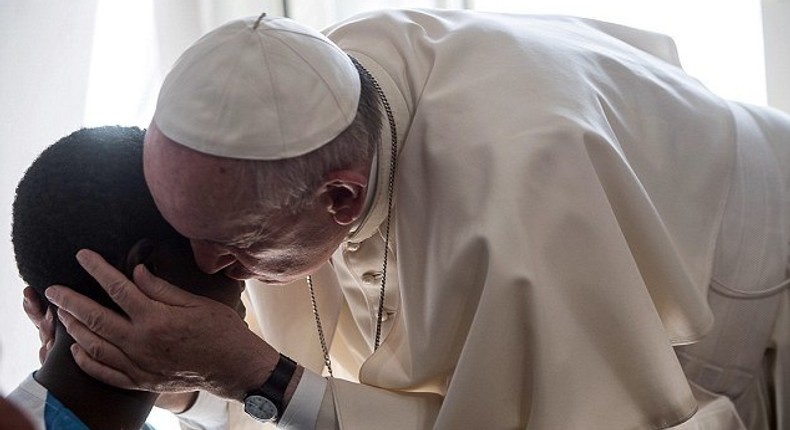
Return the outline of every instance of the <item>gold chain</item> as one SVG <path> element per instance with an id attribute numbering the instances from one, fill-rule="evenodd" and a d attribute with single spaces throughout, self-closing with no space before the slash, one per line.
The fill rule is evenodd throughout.
<path id="1" fill-rule="evenodd" d="M 378 94 L 386 113 L 390 128 L 392 145 L 389 176 L 387 192 L 388 196 L 388 203 L 384 237 L 385 241 L 382 274 L 379 298 L 374 345 L 374 353 L 380 345 L 386 287 L 387 266 L 388 260 L 389 242 L 395 180 L 395 174 L 397 162 L 397 136 L 396 125 L 391 107 L 382 89 L 371 73 L 360 63 L 355 58 L 348 56 L 360 72 L 365 74 L 372 82 Z M 315 319 L 325 365 L 330 376 L 333 376 L 330 357 L 317 305 L 312 276 L 308 275 L 307 282 L 310 293 L 312 309 Z"/>

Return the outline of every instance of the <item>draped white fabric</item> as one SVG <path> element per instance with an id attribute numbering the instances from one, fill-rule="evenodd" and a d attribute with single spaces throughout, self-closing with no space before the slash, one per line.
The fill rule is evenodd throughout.
<path id="1" fill-rule="evenodd" d="M 609 0 L 587 2 L 572 0 L 533 0 L 518 2 L 507 0 L 476 0 L 475 7 L 482 10 L 501 11 L 505 10 L 526 13 L 568 14 L 624 24 L 634 27 L 669 35 L 676 42 L 682 66 L 690 75 L 698 78 L 715 93 L 730 100 L 747 101 L 757 104 L 765 104 L 765 80 L 763 40 L 761 29 L 760 0 L 751 0 L 727 2 L 726 6 L 717 0 L 665 0 L 660 2 L 648 1 Z"/>
<path id="2" fill-rule="evenodd" d="M 0 394 L 6 394 L 37 366 L 38 336 L 21 309 L 22 281 L 18 278 L 10 240 L 11 206 L 17 182 L 37 154 L 51 143 L 79 127 L 112 124 L 147 126 L 164 73 L 185 47 L 208 30 L 232 18 L 266 12 L 279 15 L 287 11 L 290 16 L 318 29 L 361 11 L 387 7 L 495 8 L 484 0 L 291 0 L 284 3 L 276 0 L 128 0 L 84 0 L 65 2 L 37 0 L 3 0 L 0 5 L 0 101 L 0 197 L 0 352 Z M 706 30 L 688 30 L 713 48 L 729 50 L 730 62 L 762 62 L 762 56 L 754 57 L 749 53 L 763 48 L 762 20 L 765 32 L 765 64 L 755 64 L 756 71 L 766 68 L 769 103 L 790 112 L 790 63 L 782 33 L 790 21 L 790 2 L 786 0 L 763 0 L 763 14 L 761 18 L 759 0 L 749 0 L 749 12 L 729 22 L 721 22 L 722 12 L 730 5 L 718 1 L 709 11 L 688 7 L 686 3 L 651 0 L 643 3 L 677 18 L 693 29 L 700 25 Z M 726 62 L 708 66 L 723 78 L 722 87 L 737 88 L 744 79 L 766 79 L 753 74 L 746 77 L 733 72 Z M 583 9 L 564 8 L 553 12 L 589 15 L 591 6 L 620 5 L 624 3 L 611 0 L 590 3 Z M 533 2 L 512 1 L 510 6 L 498 2 L 496 9 L 518 7 L 520 12 L 549 12 L 545 9 L 528 9 Z M 607 18 L 635 26 L 640 25 L 622 14 Z M 735 97 L 759 104 L 767 97 L 764 92 L 751 97 Z M 758 21 L 757 25 L 739 26 L 739 19 Z M 733 33 L 747 45 L 731 45 Z M 686 66 L 704 59 L 683 59 Z M 683 58 L 684 46 L 681 40 L 679 50 Z M 697 75 L 707 85 L 706 77 Z"/>

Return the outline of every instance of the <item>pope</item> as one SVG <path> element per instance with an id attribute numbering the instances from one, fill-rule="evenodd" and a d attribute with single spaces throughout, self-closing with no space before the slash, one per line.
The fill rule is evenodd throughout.
<path id="1" fill-rule="evenodd" d="M 465 11 L 392 10 L 359 15 L 319 33 L 287 19 L 263 15 L 228 23 L 207 34 L 186 50 L 165 79 L 144 145 L 144 176 L 159 209 L 171 225 L 189 239 L 201 270 L 249 281 L 248 294 L 257 324 L 225 331 L 214 319 L 221 313 L 165 300 L 173 286 L 150 276 L 123 277 L 93 252 L 80 252 L 79 260 L 128 314 L 130 323 L 63 285 L 49 288 L 46 296 L 69 316 L 67 329 L 77 342 L 74 359 L 89 375 L 116 386 L 157 391 L 202 391 L 195 407 L 238 428 L 269 420 L 284 428 L 413 429 L 767 429 L 788 427 L 787 273 L 789 228 L 790 118 L 774 110 L 722 100 L 682 70 L 671 38 L 622 26 L 571 17 L 485 14 Z"/>

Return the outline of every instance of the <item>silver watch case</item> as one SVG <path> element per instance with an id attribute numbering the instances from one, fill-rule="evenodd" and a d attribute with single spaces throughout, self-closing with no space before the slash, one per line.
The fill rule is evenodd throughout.
<path id="1" fill-rule="evenodd" d="M 275 422 L 279 416 L 279 412 L 275 404 L 271 400 L 260 394 L 250 394 L 244 400 L 244 411 L 249 415 L 257 420 L 264 422 Z"/>

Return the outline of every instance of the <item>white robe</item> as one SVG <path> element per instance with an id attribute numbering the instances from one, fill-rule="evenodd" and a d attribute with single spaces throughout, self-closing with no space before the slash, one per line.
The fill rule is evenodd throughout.
<path id="1" fill-rule="evenodd" d="M 763 172 L 767 186 L 749 184 L 764 192 L 764 227 L 773 237 L 733 256 L 738 262 L 756 252 L 776 251 L 759 285 L 741 285 L 744 290 L 761 290 L 783 281 L 787 259 L 787 203 L 790 119 L 759 107 L 739 108 L 715 96 L 680 68 L 672 40 L 664 36 L 587 20 L 564 17 L 485 14 L 456 11 L 387 11 L 361 15 L 326 30 L 328 37 L 361 62 L 378 81 L 395 113 L 399 149 L 382 347 L 371 353 L 382 258 L 390 143 L 388 125 L 383 129 L 373 206 L 353 236 L 315 276 L 321 319 L 330 343 L 335 373 L 361 385 L 338 378 L 329 382 L 337 420 L 346 429 L 450 429 L 611 430 L 672 428 L 723 430 L 745 428 L 731 400 L 687 380 L 674 348 L 695 343 L 717 330 L 709 294 L 716 247 L 726 207 L 745 207 L 728 201 L 734 176 L 749 182 L 749 172 Z M 271 344 L 309 368 L 321 371 L 322 358 L 305 284 L 281 288 L 252 285 L 248 290 L 264 336 Z M 732 348 L 750 348 L 760 371 L 786 291 L 780 288 L 771 304 L 754 309 L 761 317 L 759 340 Z M 717 353 L 689 351 L 700 360 L 713 359 Z M 757 161 L 742 155 L 759 145 Z M 786 332 L 774 343 L 787 344 Z"/>

